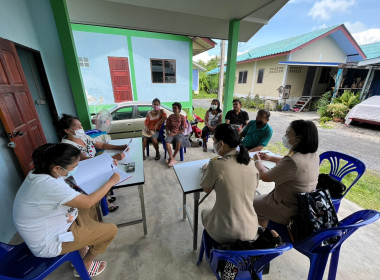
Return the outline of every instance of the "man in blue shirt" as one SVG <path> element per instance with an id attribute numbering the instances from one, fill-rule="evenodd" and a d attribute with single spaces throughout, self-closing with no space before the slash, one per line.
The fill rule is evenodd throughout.
<path id="1" fill-rule="evenodd" d="M 245 127 L 241 133 L 241 137 L 244 137 L 242 141 L 243 145 L 247 148 L 249 152 L 253 152 L 262 150 L 263 148 L 267 146 L 271 138 L 273 133 L 273 129 L 271 127 L 268 123 L 270 115 L 270 111 L 262 109 L 257 112 L 256 120 L 250 121 Z"/>

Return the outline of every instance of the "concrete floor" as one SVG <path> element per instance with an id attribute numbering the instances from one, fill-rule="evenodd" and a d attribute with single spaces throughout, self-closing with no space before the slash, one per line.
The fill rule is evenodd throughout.
<path id="1" fill-rule="evenodd" d="M 154 161 L 154 150 L 151 146 L 151 156 L 144 162 L 145 176 L 144 192 L 146 209 L 148 236 L 144 237 L 142 224 L 135 225 L 119 229 L 117 237 L 105 253 L 98 258 L 102 260 L 106 260 L 108 264 L 106 271 L 95 278 L 99 280 L 128 279 L 215 279 L 207 263 L 203 261 L 199 267 L 196 266 L 199 250 L 192 251 L 192 232 L 188 221 L 182 220 L 182 191 L 173 169 L 168 167 L 163 159 L 163 150 L 160 145 L 162 160 Z M 378 238 L 380 231 L 380 221 L 359 230 L 345 242 L 342 247 L 337 279 L 361 279 L 374 280 L 380 278 L 380 243 Z M 307 279 L 309 264 L 308 259 L 293 249 L 271 262 L 270 274 L 263 277 L 265 279 Z M 105 217 L 105 221 L 118 223 L 129 220 L 141 218 L 141 214 L 137 187 L 115 190 L 116 200 L 115 204 L 120 206 L 118 211 Z M 191 161 L 216 156 L 211 151 L 212 143 L 209 143 L 209 153 L 203 153 L 201 147 L 189 147 L 185 156 L 185 161 Z M 46 279 L 74 279 L 73 270 L 68 263 L 63 265 Z M 341 219 L 353 212 L 360 210 L 358 206 L 344 199 L 340 209 L 339 215 Z M 200 206 L 200 210 L 212 207 L 215 201 L 215 197 L 212 193 Z M 273 184 L 260 182 L 259 188 L 262 193 L 268 192 L 273 188 Z M 203 227 L 199 218 L 198 241 L 198 249 Z M 188 198 L 188 203 L 193 202 L 191 194 Z"/>

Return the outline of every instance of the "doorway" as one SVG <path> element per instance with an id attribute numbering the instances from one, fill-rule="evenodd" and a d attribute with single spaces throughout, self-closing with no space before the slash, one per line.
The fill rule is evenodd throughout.
<path id="1" fill-rule="evenodd" d="M 310 96 L 311 94 L 311 90 L 313 83 L 314 78 L 316 71 L 316 67 L 308 67 L 308 70 L 306 75 L 305 82 L 302 94 L 302 96 Z"/>
<path id="2" fill-rule="evenodd" d="M 128 59 L 127 57 L 108 57 L 109 66 L 110 70 L 112 86 L 113 88 L 114 100 L 116 103 L 120 102 L 129 101 L 133 101 L 132 94 L 131 84 L 130 79 L 130 75 Z"/>

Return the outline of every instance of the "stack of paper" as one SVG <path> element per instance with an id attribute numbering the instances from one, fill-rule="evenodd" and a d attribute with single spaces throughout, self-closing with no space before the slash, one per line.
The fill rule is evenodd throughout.
<path id="1" fill-rule="evenodd" d="M 104 185 L 110 178 L 113 174 L 115 172 L 119 173 L 120 179 L 119 183 L 130 178 L 132 176 L 127 173 L 119 169 L 113 164 L 113 160 L 110 155 L 105 153 L 90 159 L 80 161 L 78 167 L 78 171 L 73 175 L 76 185 L 86 193 L 90 194 L 94 192 Z"/>

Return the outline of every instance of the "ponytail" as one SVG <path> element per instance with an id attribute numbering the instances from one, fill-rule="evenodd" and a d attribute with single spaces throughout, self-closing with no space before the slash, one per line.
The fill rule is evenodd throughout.
<path id="1" fill-rule="evenodd" d="M 238 156 L 237 157 L 237 161 L 238 163 L 248 165 L 251 159 L 250 159 L 248 151 L 245 146 L 241 143 L 239 135 L 237 131 L 229 124 L 221 124 L 216 127 L 214 134 L 214 137 L 218 140 L 220 140 L 227 144 L 232 148 L 236 148 L 238 145 L 240 149 Z"/>
<path id="2" fill-rule="evenodd" d="M 248 165 L 251 159 L 250 158 L 247 148 L 241 143 L 239 145 L 239 153 L 237 157 L 237 161 L 238 163 Z"/>

